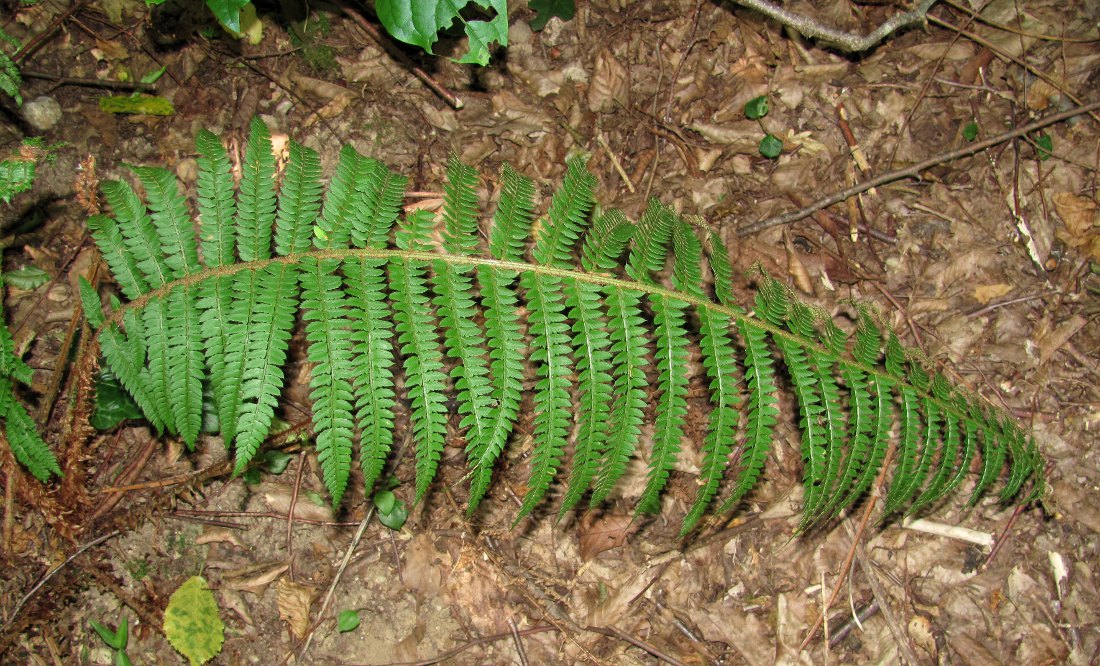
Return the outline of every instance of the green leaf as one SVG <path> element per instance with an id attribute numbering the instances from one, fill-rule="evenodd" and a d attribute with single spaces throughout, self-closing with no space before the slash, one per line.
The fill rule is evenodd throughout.
<path id="1" fill-rule="evenodd" d="M 164 632 L 172 646 L 190 661 L 191 666 L 199 666 L 214 658 L 221 650 L 224 638 L 224 625 L 221 619 L 216 601 L 205 580 L 200 576 L 194 576 L 182 584 L 171 596 L 164 612 Z"/>
<path id="2" fill-rule="evenodd" d="M 541 31 L 552 17 L 558 17 L 565 21 L 571 20 L 575 14 L 575 5 L 574 0 L 531 0 L 528 4 L 529 8 L 537 12 L 537 17 L 528 24 L 533 31 Z"/>
<path id="3" fill-rule="evenodd" d="M 354 610 L 346 610 L 339 613 L 337 617 L 337 626 L 340 633 L 352 632 L 360 626 L 360 619 L 358 611 Z"/>
<path id="4" fill-rule="evenodd" d="M 397 499 L 394 493 L 388 490 L 376 492 L 373 499 L 379 520 L 383 525 L 393 530 L 400 530 L 407 520 L 408 510 L 404 501 Z"/>
<path id="5" fill-rule="evenodd" d="M 90 625 L 105 643 L 114 650 L 123 650 L 127 647 L 128 641 L 128 621 L 124 618 L 116 630 L 112 630 L 94 620 L 90 620 Z"/>
<path id="6" fill-rule="evenodd" d="M 782 153 L 783 147 L 783 141 L 772 134 L 767 134 L 761 141 L 759 145 L 759 151 L 761 155 L 770 159 L 775 159 Z"/>
<path id="7" fill-rule="evenodd" d="M 249 4 L 249 0 L 206 0 L 206 4 L 215 16 L 225 27 L 234 32 L 240 32 L 241 28 L 240 19 L 240 13 L 242 8 Z"/>
<path id="8" fill-rule="evenodd" d="M 979 130 L 977 123 L 972 121 L 963 127 L 962 132 L 962 136 L 966 142 L 973 142 L 977 137 Z"/>
<path id="9" fill-rule="evenodd" d="M 90 424 L 98 430 L 110 430 L 125 420 L 142 418 L 143 413 L 128 391 L 123 386 L 114 372 L 110 367 L 104 367 L 100 372 L 95 384 L 95 410 L 90 420 Z"/>
<path id="10" fill-rule="evenodd" d="M 174 114 L 175 110 L 173 104 L 167 99 L 159 96 L 140 95 L 136 96 L 107 96 L 99 98 L 99 107 L 101 111 L 114 114 L 140 114 L 162 116 L 168 116 Z"/>
<path id="11" fill-rule="evenodd" d="M 489 62 L 489 46 L 494 42 L 507 47 L 508 12 L 506 0 L 376 0 L 375 9 L 382 24 L 391 35 L 401 41 L 421 47 L 429 54 L 433 54 L 432 45 L 438 40 L 438 33 L 451 26 L 455 18 L 462 24 L 469 43 L 469 50 L 455 61 L 485 65 Z M 468 20 L 460 13 L 470 2 L 494 14 L 490 20 Z"/>
<path id="12" fill-rule="evenodd" d="M 748 101 L 744 107 L 744 112 L 747 118 L 751 120 L 756 120 L 767 115 L 769 111 L 768 96 L 759 96 Z"/>
<path id="13" fill-rule="evenodd" d="M 1035 137 L 1034 141 L 1037 149 L 1037 156 L 1040 161 L 1044 161 L 1048 159 L 1052 156 L 1053 148 L 1053 139 L 1049 134 L 1041 133 Z"/>
<path id="14" fill-rule="evenodd" d="M 50 281 L 51 275 L 44 270 L 35 266 L 27 266 L 19 269 L 4 272 L 3 277 L 4 282 L 18 289 L 29 291 L 34 289 Z"/>

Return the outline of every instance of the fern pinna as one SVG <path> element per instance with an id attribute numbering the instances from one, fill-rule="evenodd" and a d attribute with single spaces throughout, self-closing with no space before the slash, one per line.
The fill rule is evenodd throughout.
<path id="1" fill-rule="evenodd" d="M 235 449 L 237 473 L 245 469 L 269 433 L 283 384 L 288 344 L 298 312 L 305 324 L 316 450 L 334 505 L 344 496 L 356 448 L 368 490 L 378 479 L 396 437 L 394 408 L 400 396 L 408 400 L 418 500 L 430 489 L 446 442 L 464 440 L 469 468 L 471 513 L 485 496 L 496 464 L 516 427 L 527 367 L 533 366 L 531 463 L 519 518 L 534 510 L 560 476 L 564 480 L 563 514 L 587 496 L 592 506 L 606 500 L 634 457 L 645 459 L 649 470 L 637 512 L 656 512 L 672 469 L 690 448 L 701 454 L 697 495 L 682 525 L 688 532 L 716 500 L 730 509 L 750 492 L 762 474 L 779 416 L 778 387 L 788 383 L 794 393 L 804 466 L 805 526 L 836 515 L 868 491 L 882 466 L 895 423 L 899 440 L 886 511 L 931 506 L 962 483 L 975 457 L 983 459 L 973 500 L 1009 467 L 1001 498 L 1014 498 L 1031 479 L 1030 497 L 1042 490 L 1042 464 L 1034 443 L 1009 418 L 927 370 L 921 355 L 883 332 L 867 308 L 858 305 L 851 335 L 761 271 L 751 313 L 732 300 L 732 268 L 721 240 L 654 201 L 637 222 L 594 206 L 595 179 L 575 157 L 543 217 L 536 221 L 533 183 L 506 166 L 501 171 L 501 192 L 491 224 L 482 230 L 475 170 L 451 158 L 440 215 L 420 210 L 401 216 L 405 179 L 346 147 L 325 190 L 317 153 L 292 141 L 279 177 L 266 126 L 255 120 L 236 186 L 223 144 L 209 131 L 198 136 L 197 233 L 176 181 L 163 168 L 133 167 L 145 198 L 123 181 L 103 183 L 114 216 L 94 216 L 88 223 L 127 304 L 114 303 L 106 316 L 90 288 L 83 292 L 105 358 L 155 427 L 194 445 L 202 422 L 204 385 L 210 390 L 225 441 Z M 709 399 L 708 431 L 701 441 L 686 441 L 692 373 L 700 373 Z M 642 438 L 649 402 L 653 402 L 652 437 Z M 700 370 L 687 363 L 692 345 L 698 347 Z"/>

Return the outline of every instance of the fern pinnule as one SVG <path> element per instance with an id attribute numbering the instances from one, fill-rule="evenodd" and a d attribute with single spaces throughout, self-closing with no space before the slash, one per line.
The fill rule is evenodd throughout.
<path id="1" fill-rule="evenodd" d="M 213 267 L 233 264 L 236 254 L 236 231 L 235 226 L 236 204 L 231 166 L 226 150 L 218 136 L 204 129 L 196 136 L 196 147 L 200 155 L 196 160 L 198 167 L 196 186 L 196 201 L 199 214 L 200 236 L 203 262 L 206 266 Z"/>
<path id="2" fill-rule="evenodd" d="M 253 279 L 238 280 L 234 285 L 236 299 L 243 306 L 231 313 L 230 320 L 233 327 L 243 328 L 243 335 L 238 335 L 238 340 L 243 339 L 243 359 L 247 359 L 240 373 L 239 407 L 236 416 L 236 454 L 234 474 L 242 473 L 268 435 L 281 390 L 288 346 L 298 302 L 298 280 L 296 267 L 285 263 L 275 263 L 253 272 Z"/>
<path id="3" fill-rule="evenodd" d="M 576 391 L 578 408 L 576 436 L 574 440 L 572 466 L 565 496 L 558 513 L 559 519 L 577 504 L 587 491 L 599 468 L 600 460 L 605 453 L 604 446 L 609 436 L 608 428 L 611 409 L 611 338 L 607 327 L 600 285 L 577 280 L 568 280 L 564 285 L 569 318 L 573 321 L 573 345 L 576 361 L 577 383 Z M 580 264 L 588 272 L 613 269 L 631 234 L 631 229 L 623 214 L 613 211 L 596 219 L 583 244 Z"/>
<path id="4" fill-rule="evenodd" d="M 440 261 L 435 264 L 435 297 L 433 301 L 438 313 L 447 355 L 456 361 L 451 376 L 457 395 L 457 410 L 460 420 L 459 427 L 465 430 L 467 457 L 473 467 L 489 445 L 492 424 L 496 419 L 486 348 L 485 332 L 476 321 L 477 310 L 473 295 L 473 266 Z M 442 215 L 444 221 L 443 246 L 445 251 L 455 256 L 470 256 L 476 250 L 478 241 L 477 201 L 476 196 L 477 174 L 473 168 L 461 163 L 453 153 L 448 163 Z"/>
<path id="5" fill-rule="evenodd" d="M 531 512 L 544 496 L 555 476 L 566 446 L 572 424 L 571 401 L 569 391 L 572 369 L 570 328 L 566 314 L 566 281 L 555 275 L 528 274 L 520 281 L 527 293 L 532 349 L 531 359 L 535 361 L 538 378 L 534 399 L 535 419 L 531 472 L 517 521 Z M 571 266 L 573 250 L 588 220 L 588 213 L 594 202 L 595 178 L 587 171 L 583 158 L 573 158 L 568 163 L 562 185 L 552 198 L 547 214 L 537 235 L 533 256 L 539 264 L 565 268 Z"/>
<path id="6" fill-rule="evenodd" d="M 394 385 L 395 352 L 392 342 L 394 330 L 386 285 L 385 260 L 363 257 L 348 257 L 342 262 L 350 309 L 348 314 L 351 330 L 355 419 L 360 431 L 360 462 L 367 494 L 371 492 L 382 471 L 393 441 L 395 396 Z M 386 247 L 391 229 L 399 213 L 406 181 L 376 160 L 359 156 L 349 148 L 341 154 L 341 160 L 349 163 L 342 173 L 338 166 L 337 175 L 350 179 L 339 185 L 346 193 L 329 207 L 330 198 L 326 198 L 326 210 L 332 210 L 331 219 L 337 218 L 336 210 L 347 209 L 337 216 L 347 222 L 328 223 L 325 247 L 341 241 L 347 228 L 353 247 L 379 249 Z M 335 196 L 330 184 L 329 197 Z"/>
<path id="7" fill-rule="evenodd" d="M 394 303 L 394 321 L 404 365 L 407 389 L 409 393 L 413 434 L 416 445 L 416 502 L 423 498 L 436 474 L 446 435 L 447 417 L 445 389 L 447 384 L 435 313 L 431 305 L 426 262 L 417 260 L 389 262 L 391 294 Z M 427 211 L 416 211 L 408 216 L 395 235 L 399 249 L 417 251 L 429 248 L 434 215 Z"/>
<path id="8" fill-rule="evenodd" d="M 351 145 L 345 145 L 340 152 L 333 176 L 326 191 L 322 208 L 314 230 L 314 244 L 320 248 L 341 248 L 347 246 L 355 220 L 359 215 L 362 196 L 360 188 L 365 186 L 366 173 L 372 166 Z M 355 247 L 366 247 L 365 240 L 361 238 Z M 366 220 L 360 224 L 369 224 Z"/>
<path id="9" fill-rule="evenodd" d="M 351 468 L 354 428 L 352 409 L 354 373 L 352 340 L 347 314 L 349 310 L 341 279 L 337 272 L 341 262 L 337 259 L 319 259 L 311 257 L 303 260 L 299 278 L 301 286 L 309 361 L 313 364 L 310 383 L 316 444 L 325 484 L 332 498 L 333 505 L 338 506 L 344 494 Z"/>
<path id="10" fill-rule="evenodd" d="M 467 513 L 472 515 L 486 493 L 491 480 L 494 464 L 506 445 L 518 412 L 524 365 L 521 351 L 523 340 L 519 326 L 518 297 L 513 286 L 518 273 L 495 266 L 482 266 L 477 272 L 485 321 L 485 337 L 489 352 L 491 396 L 496 405 L 495 418 L 490 424 L 480 452 L 467 449 L 472 470 Z M 534 205 L 534 186 L 531 180 L 518 174 L 507 164 L 501 168 L 502 188 L 489 239 L 490 254 L 498 260 L 517 261 L 521 259 L 532 222 Z"/>
<path id="11" fill-rule="evenodd" d="M 265 124 L 256 117 L 251 123 L 244 159 L 241 165 L 241 177 L 237 205 L 237 247 L 240 259 L 245 262 L 268 259 L 271 255 L 271 241 L 276 209 L 275 174 L 276 170 L 275 158 L 272 152 L 271 135 Z"/>
<path id="12" fill-rule="evenodd" d="M 277 216 L 275 220 L 274 238 L 276 254 L 282 256 L 304 252 L 310 248 L 314 239 L 314 224 L 321 207 L 321 170 L 320 159 L 316 151 L 291 141 L 289 145 L 289 155 L 282 187 L 279 191 Z"/>

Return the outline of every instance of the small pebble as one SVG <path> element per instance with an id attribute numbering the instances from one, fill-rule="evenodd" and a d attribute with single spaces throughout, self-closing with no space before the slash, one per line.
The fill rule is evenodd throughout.
<path id="1" fill-rule="evenodd" d="M 60 105 L 54 98 L 47 96 L 41 96 L 24 104 L 23 109 L 24 117 L 29 124 L 37 130 L 44 131 L 51 129 L 59 122 L 62 116 L 62 110 Z"/>

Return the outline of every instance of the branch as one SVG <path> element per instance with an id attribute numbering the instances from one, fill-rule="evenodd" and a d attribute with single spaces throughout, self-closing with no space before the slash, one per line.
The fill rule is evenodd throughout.
<path id="1" fill-rule="evenodd" d="M 1085 105 L 1074 107 L 1065 111 L 1050 115 L 1010 131 L 947 153 L 942 153 L 910 166 L 892 171 L 832 194 L 800 209 L 769 218 L 738 228 L 736 232 L 739 237 L 750 235 L 772 227 L 797 221 L 823 209 L 866 191 L 899 180 L 918 177 L 920 173 L 934 166 L 972 155 L 992 147 L 1076 116 L 1100 109 L 1100 100 Z"/>
<path id="2" fill-rule="evenodd" d="M 915 9 L 908 12 L 894 15 L 872 32 L 864 36 L 842 31 L 825 25 L 813 18 L 792 12 L 774 4 L 769 0 L 733 0 L 734 3 L 756 11 L 788 27 L 792 28 L 808 38 L 816 39 L 849 53 L 861 53 L 874 47 L 892 33 L 908 26 L 926 24 L 926 15 L 937 0 L 921 0 Z"/>

